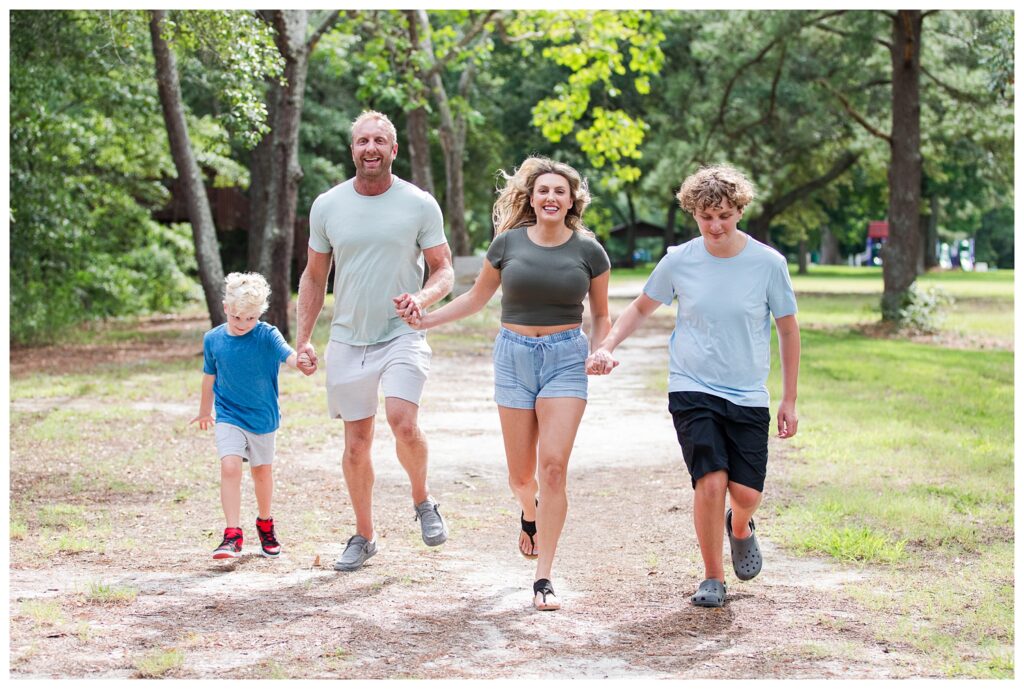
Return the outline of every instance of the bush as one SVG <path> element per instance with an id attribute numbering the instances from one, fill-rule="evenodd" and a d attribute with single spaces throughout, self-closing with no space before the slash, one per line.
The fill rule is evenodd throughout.
<path id="1" fill-rule="evenodd" d="M 940 287 L 932 286 L 923 289 L 915 282 L 906 293 L 903 305 L 899 312 L 899 322 L 902 329 L 919 333 L 933 333 L 938 331 L 945 318 L 944 308 L 954 303 L 953 297 Z"/>

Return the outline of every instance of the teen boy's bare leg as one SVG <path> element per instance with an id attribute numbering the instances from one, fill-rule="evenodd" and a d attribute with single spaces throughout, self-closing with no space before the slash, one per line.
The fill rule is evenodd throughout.
<path id="1" fill-rule="evenodd" d="M 750 536 L 749 522 L 761 501 L 762 493 L 750 487 L 734 482 L 729 482 L 728 486 L 730 506 L 732 510 L 732 531 L 734 538 L 744 539 Z"/>
<path id="2" fill-rule="evenodd" d="M 721 470 L 708 473 L 697 480 L 695 488 L 693 517 L 697 537 L 705 567 L 704 579 L 714 579 L 725 583 L 722 548 L 723 544 L 725 499 L 728 482 L 728 475 L 726 471 Z"/>
<path id="3" fill-rule="evenodd" d="M 373 539 L 372 494 L 375 476 L 372 464 L 371 452 L 374 430 L 374 415 L 357 421 L 345 421 L 345 445 L 342 462 L 343 472 L 356 520 L 356 533 L 362 536 L 369 541 Z"/>

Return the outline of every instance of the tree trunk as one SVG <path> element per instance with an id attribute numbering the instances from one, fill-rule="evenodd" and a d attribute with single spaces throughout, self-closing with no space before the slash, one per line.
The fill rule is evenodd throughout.
<path id="1" fill-rule="evenodd" d="M 839 246 L 838 239 L 827 224 L 821 228 L 821 265 L 837 265 L 839 262 Z"/>
<path id="2" fill-rule="evenodd" d="M 431 164 L 429 137 L 429 121 L 427 111 L 423 106 L 407 112 L 407 136 L 412 177 L 412 181 L 416 186 L 434 196 L 435 192 Z"/>
<path id="3" fill-rule="evenodd" d="M 669 247 L 676 244 L 676 232 L 675 230 L 676 218 L 679 208 L 677 201 L 673 198 L 668 210 L 663 241 L 663 256 L 667 254 Z"/>
<path id="4" fill-rule="evenodd" d="M 453 115 L 448 96 L 440 72 L 435 70 L 431 72 L 429 81 L 440 118 L 439 136 L 444 156 L 446 178 L 445 207 L 449 230 L 449 237 L 453 255 L 466 256 L 472 253 L 465 219 L 463 162 L 466 133 L 466 123 L 464 114 Z M 420 34 L 420 44 L 425 53 L 433 59 L 434 54 L 427 11 L 415 10 Z M 473 78 L 473 66 L 470 62 L 460 78 L 459 94 L 466 95 Z"/>
<path id="5" fill-rule="evenodd" d="M 172 156 L 184 196 L 192 229 L 199 275 L 212 325 L 217 326 L 226 321 L 222 303 L 224 274 L 218 247 L 215 227 L 205 189 L 203 176 L 193 150 L 186 123 L 176 59 L 162 33 L 162 26 L 167 14 L 165 10 L 151 10 L 150 29 L 156 69 L 157 86 Z"/>
<path id="6" fill-rule="evenodd" d="M 922 15 L 921 10 L 899 10 L 894 18 L 891 45 L 892 71 L 892 107 L 891 156 L 888 178 L 890 192 L 889 209 L 889 236 L 882 251 L 884 288 L 882 300 L 882 320 L 898 321 L 909 289 L 916 279 L 918 258 L 921 254 L 919 224 L 922 172 L 922 159 L 920 147 L 920 62 Z"/>
<path id="7" fill-rule="evenodd" d="M 626 232 L 627 255 L 626 264 L 629 267 L 633 267 L 636 263 L 635 259 L 636 243 L 636 217 L 635 208 L 631 194 L 627 190 L 625 193 L 629 215 Z"/>
<path id="8" fill-rule="evenodd" d="M 290 336 L 289 322 L 294 234 L 299 184 L 303 176 L 298 157 L 299 135 L 309 57 L 316 41 L 307 42 L 308 12 L 304 10 L 276 10 L 263 17 L 274 27 L 276 45 L 285 62 L 283 77 L 268 84 L 267 100 L 270 131 L 253 152 L 250 194 L 253 214 L 250 220 L 250 268 L 266 276 L 272 288 L 271 303 L 265 319 L 277 327 L 287 340 Z"/>
<path id="9" fill-rule="evenodd" d="M 407 112 L 407 137 L 412 178 L 412 182 L 418 187 L 434 196 L 435 192 L 432 172 L 429 139 L 429 116 L 425 107 L 421 106 Z M 414 10 L 406 10 L 405 14 L 408 34 L 412 51 L 426 52 L 420 37 L 419 20 Z M 422 79 L 422 74 L 417 71 L 417 77 Z"/>
<path id="10" fill-rule="evenodd" d="M 805 275 L 808 273 L 808 259 L 807 242 L 806 238 L 804 238 L 798 241 L 798 274 Z"/>
<path id="11" fill-rule="evenodd" d="M 938 234 L 937 230 L 938 220 L 939 205 L 937 196 L 933 195 L 929 198 L 930 214 L 926 216 L 924 243 L 924 267 L 925 271 L 934 268 L 938 266 L 937 246 L 938 240 Z"/>

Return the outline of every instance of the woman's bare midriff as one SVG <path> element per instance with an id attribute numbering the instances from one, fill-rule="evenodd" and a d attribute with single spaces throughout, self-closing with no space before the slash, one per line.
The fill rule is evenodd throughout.
<path id="1" fill-rule="evenodd" d="M 536 326 L 506 323 L 502 322 L 502 327 L 521 335 L 529 337 L 540 337 L 581 327 L 580 323 L 560 325 L 543 326 L 539 325 Z"/>

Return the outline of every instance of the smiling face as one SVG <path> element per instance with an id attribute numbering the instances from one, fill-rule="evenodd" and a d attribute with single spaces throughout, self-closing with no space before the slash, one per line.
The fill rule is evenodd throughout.
<path id="1" fill-rule="evenodd" d="M 706 246 L 710 249 L 729 247 L 738 235 L 737 225 L 742 215 L 742 211 L 735 208 L 728 200 L 723 198 L 718 206 L 700 208 L 692 213 L 697 223 Z"/>
<path id="2" fill-rule="evenodd" d="M 251 331 L 259 321 L 261 314 L 260 310 L 247 311 L 236 306 L 229 306 L 225 301 L 224 306 L 227 322 L 229 334 L 233 336 L 239 336 L 244 335 Z"/>
<path id="3" fill-rule="evenodd" d="M 536 178 L 530 200 L 530 204 L 534 211 L 538 222 L 564 222 L 566 215 L 573 205 L 572 193 L 569 181 L 563 176 L 552 173 L 545 173 Z"/>
<path id="4" fill-rule="evenodd" d="M 351 146 L 352 158 L 356 168 L 356 178 L 367 181 L 376 181 L 389 177 L 392 163 L 397 153 L 397 142 L 393 141 L 390 131 L 383 121 L 371 118 L 363 120 L 353 129 Z"/>

